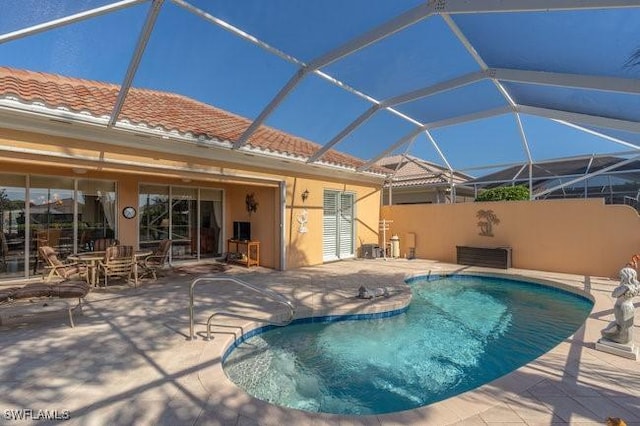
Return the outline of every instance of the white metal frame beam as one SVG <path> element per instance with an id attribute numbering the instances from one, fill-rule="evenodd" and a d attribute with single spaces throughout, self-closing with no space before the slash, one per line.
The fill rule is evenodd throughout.
<path id="1" fill-rule="evenodd" d="M 525 105 L 516 105 L 517 112 L 546 118 L 599 127 L 636 133 L 640 133 L 640 122 L 604 117 L 568 111 L 545 108 Z"/>
<path id="2" fill-rule="evenodd" d="M 426 130 L 423 128 L 414 129 L 414 130 L 402 137 L 400 139 L 390 146 L 377 156 L 372 159 L 368 161 L 363 165 L 356 169 L 356 171 L 361 172 L 366 170 L 372 167 L 379 160 L 396 149 L 411 141 L 416 137 L 423 131 Z"/>
<path id="3" fill-rule="evenodd" d="M 487 73 L 483 71 L 479 71 L 470 73 L 423 88 L 418 89 L 413 91 L 390 98 L 381 102 L 382 106 L 395 106 L 448 91 L 462 87 L 479 81 L 489 77 Z"/>
<path id="4" fill-rule="evenodd" d="M 527 157 L 527 161 L 530 163 L 534 162 L 533 161 L 529 145 L 527 141 L 526 133 L 525 132 L 520 117 L 521 116 L 517 113 L 514 114 L 515 117 L 519 133 L 523 144 L 523 148 Z"/>
<path id="5" fill-rule="evenodd" d="M 467 13 L 486 13 L 490 12 L 494 13 L 507 12 L 539 12 L 596 9 L 629 8 L 640 6 L 640 1 L 634 0 L 520 0 L 516 1 L 494 0 L 435 0 L 436 13 L 462 14 Z"/>
<path id="6" fill-rule="evenodd" d="M 116 123 L 129 91 L 151 34 L 164 0 L 153 0 L 148 12 L 144 25 L 142 29 L 123 82 L 121 86 L 107 126 L 114 126 Z"/>
<path id="7" fill-rule="evenodd" d="M 528 167 L 528 177 L 529 199 L 533 199 L 533 160 L 530 149 L 529 145 L 519 113 L 514 113 L 524 150 L 527 157 Z"/>
<path id="8" fill-rule="evenodd" d="M 528 163 L 524 163 L 522 166 L 516 173 L 511 180 L 511 182 L 515 182 L 515 181 L 518 177 L 524 170 L 526 167 L 527 169 L 529 165 Z"/>
<path id="9" fill-rule="evenodd" d="M 437 121 L 426 123 L 424 124 L 425 129 L 433 129 L 440 128 L 462 123 L 493 117 L 513 112 L 512 108 L 508 106 L 504 106 L 491 109 L 454 117 Z"/>
<path id="10" fill-rule="evenodd" d="M 454 170 L 450 164 L 448 160 L 442 151 L 439 145 L 435 140 L 432 135 L 431 132 L 430 133 L 428 129 L 424 131 L 427 138 L 435 149 L 442 160 L 445 164 L 448 170 L 452 173 L 454 173 Z"/>
<path id="11" fill-rule="evenodd" d="M 571 123 L 561 120 L 557 119 L 553 119 L 552 121 L 581 131 L 601 138 L 632 149 L 636 150 L 640 150 L 640 146 L 637 145 L 618 138 L 613 137 L 594 130 L 590 129 Z"/>
<path id="12" fill-rule="evenodd" d="M 501 81 L 561 87 L 602 91 L 623 93 L 640 94 L 640 82 L 636 79 L 563 73 L 511 69 L 497 68 L 488 69 L 494 78 Z"/>
<path id="13" fill-rule="evenodd" d="M 309 68 L 314 69 L 319 69 L 329 65 L 334 62 L 379 41 L 431 16 L 434 12 L 434 7 L 428 2 L 426 2 L 396 17 L 335 49 L 314 60 L 309 63 Z"/>
<path id="14" fill-rule="evenodd" d="M 91 9 L 64 17 L 49 21 L 11 32 L 0 35 L 0 44 L 60 27 L 88 19 L 106 14 L 142 3 L 148 2 L 151 0 L 124 0 L 100 7 Z"/>
<path id="15" fill-rule="evenodd" d="M 362 114 L 336 135 L 332 140 L 325 144 L 309 158 L 308 163 L 313 163 L 322 157 L 330 149 L 345 138 L 361 125 L 367 121 L 380 109 L 380 105 L 374 105 Z"/>
<path id="16" fill-rule="evenodd" d="M 263 123 L 284 100 L 288 95 L 306 75 L 309 70 L 305 68 L 300 68 L 280 90 L 276 95 L 254 120 L 233 145 L 234 150 L 240 148 L 246 144 L 251 136 Z"/>
<path id="17" fill-rule="evenodd" d="M 171 2 L 193 14 L 219 27 L 244 40 L 254 44 L 259 47 L 287 61 L 300 66 L 304 66 L 303 62 L 292 56 L 287 54 L 252 35 L 209 13 L 195 6 L 184 0 L 171 0 Z"/>

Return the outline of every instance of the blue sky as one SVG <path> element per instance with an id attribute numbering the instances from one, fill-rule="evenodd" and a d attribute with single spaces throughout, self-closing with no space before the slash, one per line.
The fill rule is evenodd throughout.
<path id="1" fill-rule="evenodd" d="M 166 0 L 134 81 L 134 86 L 177 92 L 249 118 L 255 118 L 296 71 L 298 67 L 241 39 Z M 490 67 L 629 78 L 640 79 L 640 69 L 623 66 L 640 42 L 640 8 L 632 9 L 534 13 L 471 14 L 453 16 L 454 21 Z M 320 2 L 285 0 L 246 0 L 240 3 L 233 0 L 193 0 L 193 4 L 301 60 L 310 61 L 422 2 L 418 0 L 327 0 Z M 325 72 L 368 95 L 381 100 L 480 70 L 479 66 L 440 16 L 433 16 L 321 69 Z M 146 3 L 95 18 L 0 45 L 0 65 L 55 73 L 120 84 L 150 4 Z M 304 78 L 265 123 L 323 145 L 372 105 L 313 74 Z M 432 134 L 454 169 L 527 160 L 514 115 L 510 114 L 432 130 Z M 517 102 L 640 121 L 640 96 L 509 83 L 505 84 Z M 624 147 L 546 119 L 523 115 L 522 121 L 534 159 L 629 150 Z M 506 105 L 505 99 L 491 82 L 487 80 L 399 106 L 398 110 L 426 123 Z M 110 3 L 106 0 L 3 0 L 0 4 L 0 34 Z M 413 125 L 393 114 L 384 111 L 376 114 L 335 148 L 369 160 L 411 131 Z M 410 154 L 443 163 L 425 136 L 419 136 L 411 146 Z M 638 134 L 608 133 L 640 144 Z"/>

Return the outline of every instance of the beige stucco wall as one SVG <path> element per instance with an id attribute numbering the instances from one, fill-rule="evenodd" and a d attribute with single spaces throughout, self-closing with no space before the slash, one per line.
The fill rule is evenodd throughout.
<path id="1" fill-rule="evenodd" d="M 323 230 L 323 198 L 324 190 L 334 190 L 355 193 L 356 228 L 355 251 L 362 243 L 375 243 L 378 239 L 377 231 L 380 212 L 380 189 L 360 185 L 300 178 L 286 178 L 287 191 L 285 218 L 285 238 L 287 250 L 287 268 L 292 269 L 307 265 L 321 264 L 323 260 L 322 234 Z M 299 233 L 300 225 L 298 219 L 306 208 L 308 214 L 307 233 Z M 303 203 L 301 195 L 306 189 L 309 194 L 308 199 Z"/>
<path id="2" fill-rule="evenodd" d="M 628 206 L 606 205 L 602 199 L 582 200 L 560 200 L 509 202 L 469 203 L 449 205 L 417 205 L 385 206 L 382 210 L 382 217 L 393 221 L 390 233 L 399 235 L 401 256 L 407 253 L 407 233 L 416 233 L 416 257 L 456 263 L 456 245 L 491 247 L 509 246 L 513 248 L 512 267 L 610 277 L 615 277 L 632 255 L 640 252 L 640 217 L 634 209 Z M 476 215 L 480 209 L 493 211 L 501 223 L 493 226 L 493 237 L 481 236 Z"/>
<path id="3" fill-rule="evenodd" d="M 362 243 L 375 243 L 378 239 L 377 229 L 380 212 L 380 191 L 373 187 L 312 179 L 280 176 L 286 183 L 286 196 L 284 217 L 286 262 L 287 270 L 322 263 L 323 193 L 325 189 L 338 190 L 354 193 L 356 202 L 356 250 Z M 281 268 L 280 261 L 280 188 L 255 185 L 227 184 L 220 183 L 214 186 L 225 191 L 225 199 L 226 239 L 233 235 L 233 221 L 246 221 L 251 222 L 252 239 L 260 241 L 260 265 L 271 268 Z M 124 192 L 119 196 L 121 201 L 128 200 L 133 192 L 133 203 L 137 189 L 137 181 L 129 183 L 125 178 L 118 187 Z M 252 193 L 258 204 L 257 212 L 249 214 L 246 208 L 246 195 Z M 307 233 L 299 233 L 299 224 L 298 217 L 305 208 L 308 212 Z M 128 230 L 127 225 L 134 225 L 130 235 L 136 235 L 135 221 L 131 222 L 121 217 L 119 225 Z M 308 198 L 303 204 L 301 195 L 306 190 L 310 193 Z M 145 176 L 144 182 L 156 181 Z M 200 185 L 197 181 L 188 185 Z M 166 183 L 170 183 L 172 179 L 166 179 Z M 227 248 L 225 241 L 224 252 Z"/>
<path id="4" fill-rule="evenodd" d="M 225 199 L 226 235 L 229 239 L 233 234 L 233 221 L 246 221 L 251 223 L 251 238 L 260 242 L 260 265 L 271 268 L 279 268 L 279 224 L 277 211 L 278 205 L 277 198 L 278 192 L 277 188 L 245 185 L 232 185 L 225 190 Z M 246 207 L 246 194 L 254 194 L 254 198 L 258 205 L 256 212 L 249 214 Z M 227 251 L 226 240 L 224 250 Z"/>

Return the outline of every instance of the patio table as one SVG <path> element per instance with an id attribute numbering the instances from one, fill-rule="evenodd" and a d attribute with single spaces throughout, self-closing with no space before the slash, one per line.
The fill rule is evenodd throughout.
<path id="1" fill-rule="evenodd" d="M 87 272 L 90 284 L 97 286 L 97 272 L 98 262 L 104 259 L 106 251 L 96 251 L 92 252 L 87 252 L 70 255 L 67 258 L 74 261 L 85 264 L 87 268 Z M 139 250 L 134 253 L 135 260 L 133 265 L 134 281 L 136 286 L 138 282 L 138 263 L 140 259 L 150 256 L 153 252 L 150 250 Z"/>

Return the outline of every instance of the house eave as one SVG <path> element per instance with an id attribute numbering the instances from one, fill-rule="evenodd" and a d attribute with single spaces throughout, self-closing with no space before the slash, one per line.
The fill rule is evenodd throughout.
<path id="1" fill-rule="evenodd" d="M 326 163 L 306 164 L 307 158 L 279 153 L 267 152 L 258 148 L 248 146 L 241 149 L 231 149 L 232 142 L 207 139 L 193 135 L 119 122 L 114 126 L 107 126 L 108 118 L 96 117 L 82 113 L 73 113 L 63 109 L 54 109 L 41 105 L 25 104 L 5 99 L 0 99 L 0 128 L 88 141 L 112 147 L 116 150 L 120 148 L 134 149 L 193 158 L 195 162 L 202 160 L 224 163 L 242 169 L 254 170 L 258 167 L 262 173 L 273 173 L 287 176 L 293 174 L 334 180 L 339 179 L 360 183 L 381 186 L 385 178 L 385 175 L 369 172 L 357 172 L 354 168 Z M 91 162 L 91 159 L 83 158 L 84 163 Z M 94 162 L 100 163 L 100 159 L 95 157 Z"/>

